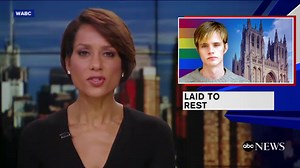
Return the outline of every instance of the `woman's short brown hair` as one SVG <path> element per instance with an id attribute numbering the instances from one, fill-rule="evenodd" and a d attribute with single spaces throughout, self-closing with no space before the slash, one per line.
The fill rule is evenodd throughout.
<path id="1" fill-rule="evenodd" d="M 122 19 L 113 12 L 108 10 L 95 8 L 90 8 L 83 11 L 77 18 L 70 22 L 65 31 L 63 35 L 61 46 L 61 65 L 66 72 L 66 63 L 65 61 L 66 57 L 71 57 L 73 51 L 73 47 L 76 34 L 81 25 L 86 24 L 93 26 L 117 51 L 122 61 L 122 70 L 125 75 L 121 78 L 121 82 L 126 81 L 129 77 L 136 64 L 135 55 L 135 49 L 133 40 L 130 32 L 128 28 Z"/>

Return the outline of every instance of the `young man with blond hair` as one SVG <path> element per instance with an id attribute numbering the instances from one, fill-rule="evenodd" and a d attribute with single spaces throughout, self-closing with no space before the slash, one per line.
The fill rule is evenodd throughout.
<path id="1" fill-rule="evenodd" d="M 228 49 L 228 34 L 226 29 L 224 25 L 218 22 L 212 21 L 207 21 L 202 24 L 195 30 L 194 35 L 194 43 L 202 61 L 203 67 L 198 68 L 182 77 L 178 80 L 181 82 L 189 82 L 194 83 L 192 82 L 215 83 L 238 83 L 249 82 L 248 80 L 241 76 L 235 74 L 228 69 L 224 67 L 223 58 Z"/>

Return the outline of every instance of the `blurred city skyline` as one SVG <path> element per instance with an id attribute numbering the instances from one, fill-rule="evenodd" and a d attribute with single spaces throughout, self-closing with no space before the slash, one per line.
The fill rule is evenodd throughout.
<path id="1" fill-rule="evenodd" d="M 172 72 L 172 67 L 175 61 L 172 54 L 178 32 L 177 27 L 177 21 L 179 16 L 194 16 L 237 15 L 251 15 L 260 5 L 262 1 L 245 1 L 233 3 L 229 3 L 225 1 L 86 1 L 26 1 L 13 1 L 13 9 L 29 9 L 34 10 L 34 17 L 24 17 L 14 18 L 15 24 L 15 42 L 20 48 L 21 66 L 29 68 L 29 80 L 28 91 L 34 98 L 42 85 L 49 85 L 49 71 L 51 67 L 60 67 L 59 55 L 60 41 L 64 30 L 68 23 L 78 15 L 83 10 L 90 7 L 97 8 L 105 8 L 113 11 L 121 17 L 125 21 L 132 33 L 136 48 L 143 47 L 149 47 L 152 54 L 152 64 L 157 66 L 157 72 L 161 79 L 160 83 L 161 89 L 161 96 L 171 97 L 171 85 L 176 81 L 172 81 L 172 75 L 177 72 Z M 9 38 L 9 17 L 10 1 L 0 1 L 0 11 L 4 11 L 0 15 L 0 32 L 0 39 L 3 45 Z M 233 10 L 236 6 L 239 10 L 238 12 Z M 156 50 L 158 55 L 154 56 Z M 0 48 L 1 52 L 5 48 Z M 154 49 L 157 45 L 157 50 Z"/>

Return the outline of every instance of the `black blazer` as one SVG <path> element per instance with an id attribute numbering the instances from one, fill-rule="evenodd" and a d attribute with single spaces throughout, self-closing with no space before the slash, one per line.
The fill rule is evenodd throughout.
<path id="1" fill-rule="evenodd" d="M 124 117 L 110 152 L 104 168 L 175 168 L 175 153 L 172 133 L 168 125 L 162 120 L 155 117 L 149 116 L 139 111 L 124 107 Z M 85 168 L 71 140 L 72 137 L 69 132 L 67 117 L 67 109 L 60 112 L 52 114 L 45 119 L 34 121 L 27 126 L 22 133 L 20 143 L 18 165 L 19 168 Z"/>

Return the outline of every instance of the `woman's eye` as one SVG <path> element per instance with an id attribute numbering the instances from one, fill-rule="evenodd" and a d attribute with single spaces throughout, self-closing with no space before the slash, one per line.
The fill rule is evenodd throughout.
<path id="1" fill-rule="evenodd" d="M 87 51 L 78 51 L 78 55 L 83 56 L 85 56 L 89 54 L 89 52 Z"/>
<path id="2" fill-rule="evenodd" d="M 112 52 L 106 52 L 105 51 L 104 56 L 111 57 L 115 56 L 114 55 L 114 53 Z"/>

